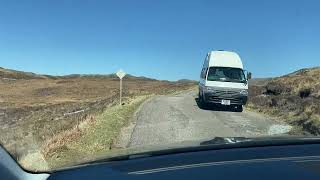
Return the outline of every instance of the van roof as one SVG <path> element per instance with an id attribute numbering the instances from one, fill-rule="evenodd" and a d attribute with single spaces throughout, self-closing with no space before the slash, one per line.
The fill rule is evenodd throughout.
<path id="1" fill-rule="evenodd" d="M 211 51 L 209 54 L 209 67 L 215 66 L 218 67 L 230 67 L 239 68 L 243 69 L 243 65 L 241 59 L 237 53 L 229 51 L 224 51 L 218 50 L 220 51 Z"/>

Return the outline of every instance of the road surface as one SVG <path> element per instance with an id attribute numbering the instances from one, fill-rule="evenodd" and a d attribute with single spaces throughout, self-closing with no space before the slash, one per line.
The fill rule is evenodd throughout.
<path id="1" fill-rule="evenodd" d="M 206 110 L 199 108 L 196 100 L 197 96 L 195 91 L 189 91 L 177 95 L 159 96 L 153 98 L 142 105 L 136 114 L 134 122 L 128 127 L 124 128 L 121 134 L 119 146 L 123 146 L 130 147 L 152 145 L 165 144 L 177 142 L 198 140 L 207 139 L 211 139 L 217 136 L 226 137 L 236 137 L 243 136 L 247 137 L 280 134 L 288 132 L 291 127 L 256 113 L 244 110 L 244 112 L 234 112 L 226 110 L 224 111 L 212 109 Z"/>

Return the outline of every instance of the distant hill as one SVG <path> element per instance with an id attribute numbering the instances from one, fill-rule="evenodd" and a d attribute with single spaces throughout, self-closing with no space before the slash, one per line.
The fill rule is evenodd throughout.
<path id="1" fill-rule="evenodd" d="M 48 76 L 40 75 L 33 73 L 29 72 L 25 72 L 21 71 L 7 69 L 0 67 L 0 78 L 5 79 L 13 80 L 22 79 L 44 79 L 49 78 Z"/>
<path id="2" fill-rule="evenodd" d="M 261 86 L 266 85 L 266 83 L 272 79 L 273 78 L 254 78 L 249 80 L 249 85 Z"/>
<path id="3" fill-rule="evenodd" d="M 7 69 L 0 67 L 0 79 L 11 80 L 17 80 L 26 79 L 24 80 L 31 79 L 64 79 L 83 78 L 118 78 L 115 73 L 111 74 L 73 74 L 61 76 L 45 75 L 40 75 L 35 73 L 20 71 L 15 70 Z M 140 80 L 147 81 L 159 81 L 159 80 L 142 76 L 136 76 L 129 74 L 127 74 L 124 79 Z M 175 82 L 184 83 L 195 83 L 196 81 L 186 79 L 182 79 Z"/>
<path id="4" fill-rule="evenodd" d="M 315 67 L 311 68 L 304 68 L 293 72 L 283 76 L 281 77 L 286 77 L 290 76 L 288 77 L 306 75 L 314 72 L 318 72 L 320 68 L 320 67 Z"/>
<path id="5" fill-rule="evenodd" d="M 181 79 L 176 82 L 189 83 L 197 83 L 198 81 L 186 79 Z"/>

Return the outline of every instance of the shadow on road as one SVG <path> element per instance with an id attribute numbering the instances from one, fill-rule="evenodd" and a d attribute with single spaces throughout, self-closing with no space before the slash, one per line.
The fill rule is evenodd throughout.
<path id="1" fill-rule="evenodd" d="M 195 100 L 197 104 L 197 106 L 201 109 L 205 110 L 218 111 L 234 112 L 236 112 L 234 108 L 231 106 L 226 106 L 211 104 L 206 103 L 206 104 L 201 103 L 198 98 L 195 98 Z"/>

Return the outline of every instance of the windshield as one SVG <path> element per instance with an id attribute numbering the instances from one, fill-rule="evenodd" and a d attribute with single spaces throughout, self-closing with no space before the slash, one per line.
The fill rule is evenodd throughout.
<path id="1" fill-rule="evenodd" d="M 243 83 L 247 81 L 246 80 L 243 70 L 238 68 L 222 67 L 210 67 L 208 72 L 207 79 L 209 81 L 213 81 L 232 82 L 239 82 Z"/>
<path id="2" fill-rule="evenodd" d="M 179 147 L 203 147 L 207 144 L 235 143 L 250 138 L 263 137 L 272 141 L 272 137 L 319 137 L 320 133 L 320 10 L 320 1 L 284 1 L 270 0 L 261 2 L 245 0 L 239 1 L 198 0 L 188 1 L 156 0 L 143 0 L 131 1 L 105 0 L 90 1 L 86 0 L 68 1 L 39 0 L 25 1 L 9 1 L 0 1 L 0 143 L 23 168 L 35 172 L 56 170 L 111 157 L 163 150 L 174 150 Z"/>

